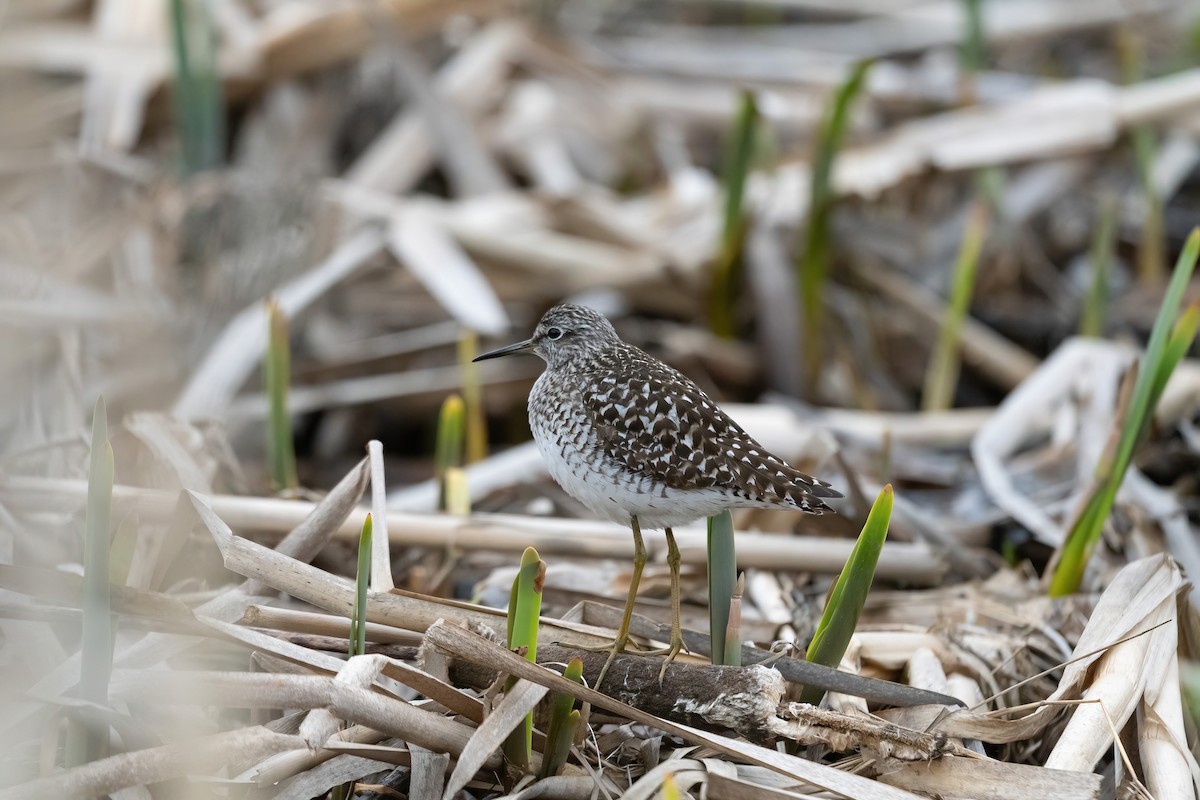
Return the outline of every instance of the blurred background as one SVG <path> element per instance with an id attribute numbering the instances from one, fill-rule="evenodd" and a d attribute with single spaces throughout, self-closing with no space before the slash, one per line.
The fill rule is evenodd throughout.
<path id="1" fill-rule="evenodd" d="M 429 477 L 437 405 L 465 380 L 456 353 L 523 336 L 553 302 L 581 298 L 613 316 L 624 336 L 681 369 L 718 399 L 881 411 L 994 406 L 1066 338 L 1080 332 L 1142 342 L 1183 239 L 1197 219 L 1200 147 L 1200 30 L 1192 3 L 1049 0 L 974 2 L 559 2 L 524 4 L 390 0 L 360 3 L 157 0 L 13 2 L 3 6 L 0 256 L 5 284 L 0 422 L 7 471 L 75 475 L 84 451 L 71 446 L 101 392 L 115 417 L 165 411 L 180 446 L 209 460 L 209 485 L 255 491 L 266 485 L 262 359 L 266 329 L 246 314 L 273 295 L 290 321 L 292 409 L 302 484 L 327 488 L 371 437 L 381 439 L 399 484 Z M 524 441 L 523 400 L 539 363 L 491 363 L 478 372 L 495 446 Z M 945 375 L 930 379 L 940 330 L 952 327 Z M 180 476 L 151 470 L 136 480 L 169 489 Z M 956 262 L 969 265 L 954 303 Z"/>

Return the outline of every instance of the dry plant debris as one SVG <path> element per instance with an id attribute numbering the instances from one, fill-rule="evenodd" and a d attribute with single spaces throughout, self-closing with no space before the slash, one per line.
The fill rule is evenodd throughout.
<path id="1" fill-rule="evenodd" d="M 12 0 L 0 22 L 0 329 L 0 528 L 1 798 L 67 797 L 488 798 L 1198 798 L 1200 499 L 1200 365 L 1195 344 L 1171 377 L 1077 593 L 1051 600 L 1043 579 L 1123 417 L 1121 386 L 1142 352 L 1176 254 L 1200 218 L 1200 14 L 1185 0 L 949 0 L 499 4 L 465 0 Z M 504 337 L 565 298 L 602 308 L 628 338 L 692 376 L 764 445 L 843 490 L 834 518 L 751 512 L 737 514 L 744 668 L 710 665 L 703 526 L 681 529 L 686 651 L 658 682 L 658 661 L 630 651 L 594 686 L 628 581 L 628 532 L 590 519 L 550 481 L 524 427 L 524 399 L 539 366 L 518 360 L 467 367 L 479 337 Z M 867 606 L 838 670 L 807 663 L 802 654 L 875 493 L 896 486 L 893 517 Z M 289 321 L 292 370 L 288 399 L 303 488 L 272 493 L 266 467 L 268 298 Z M 103 394 L 113 455 L 107 608 L 99 614 L 84 531 L 103 530 L 87 426 Z M 546 562 L 536 658 L 505 649 L 505 608 L 520 552 L 533 545 Z M 477 450 L 487 416 L 493 453 L 430 478 L 439 405 L 459 390 Z M 662 534 L 646 531 L 651 559 L 631 631 L 646 650 L 667 639 L 667 574 Z M 964 230 L 987 211 L 963 318 L 944 326 Z M 536 778 L 550 749 L 552 699 L 565 697 L 580 720 L 558 773 Z M 801 254 L 812 236 L 826 241 L 817 328 L 803 316 Z M 951 408 L 918 411 L 939 328 L 950 359 Z M 355 547 L 368 511 L 373 522 L 364 625 L 356 627 Z M 94 694 L 98 618 L 113 621 L 106 701 Z M 507 762 L 502 745 L 533 714 L 529 769 Z M 847 98 L 840 152 L 818 154 L 836 96 Z M 1200 282 L 1192 278 L 1180 326 L 1200 317 Z M 804 685 L 826 690 L 820 706 L 797 702 Z M 439 513 L 447 491 L 471 514 Z M 820 354 L 820 371 L 806 379 L 804 352 Z M 737 129 L 742 150 L 735 167 L 726 144 Z M 1085 316 L 1103 337 L 1075 336 Z M 582 684 L 562 675 L 576 657 Z M 360 630 L 366 652 L 346 656 Z"/>

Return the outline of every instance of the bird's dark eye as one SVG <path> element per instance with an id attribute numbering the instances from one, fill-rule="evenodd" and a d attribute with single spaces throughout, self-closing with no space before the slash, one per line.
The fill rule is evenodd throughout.
<path id="1" fill-rule="evenodd" d="M 546 332 L 546 336 L 551 340 L 560 340 L 564 334 L 563 329 L 556 327 L 550 327 Z"/>

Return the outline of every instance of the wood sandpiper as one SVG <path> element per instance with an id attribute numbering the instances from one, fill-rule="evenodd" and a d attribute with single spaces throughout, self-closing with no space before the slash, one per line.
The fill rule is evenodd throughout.
<path id="1" fill-rule="evenodd" d="M 533 436 L 552 477 L 572 496 L 600 517 L 631 526 L 635 546 L 634 565 L 621 625 L 596 686 L 600 685 L 617 654 L 626 647 L 638 585 L 648 555 L 640 528 L 664 528 L 671 574 L 672 633 L 669 647 L 651 654 L 666 654 L 659 680 L 681 648 L 679 551 L 671 528 L 733 508 L 790 508 L 817 515 L 830 510 L 821 499 L 842 496 L 827 484 L 797 470 L 761 446 L 683 374 L 619 338 L 611 323 L 601 314 L 582 306 L 563 304 L 546 311 L 530 339 L 477 356 L 476 361 L 525 352 L 538 355 L 548 363 L 529 395 L 528 416 Z"/>

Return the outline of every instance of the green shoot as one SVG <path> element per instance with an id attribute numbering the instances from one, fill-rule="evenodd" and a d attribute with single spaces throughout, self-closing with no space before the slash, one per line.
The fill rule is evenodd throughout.
<path id="1" fill-rule="evenodd" d="M 525 649 L 525 657 L 529 661 L 536 664 L 537 635 L 546 565 L 534 548 L 528 547 L 523 554 L 519 571 L 513 583 L 508 612 L 507 645 L 512 650 Z M 503 749 L 510 762 L 525 769 L 532 761 L 532 741 L 533 721 L 531 712 L 526 718 L 524 724 L 513 731 L 506 740 Z M 516 683 L 516 677 L 510 676 L 506 681 L 505 690 L 509 692 Z"/>
<path id="2" fill-rule="evenodd" d="M 962 0 L 964 8 L 965 30 L 959 53 L 959 61 L 962 68 L 960 83 L 960 102 L 964 105 L 972 105 L 976 102 L 975 79 L 976 73 L 983 68 L 986 62 L 986 51 L 982 7 L 982 0 Z"/>
<path id="3" fill-rule="evenodd" d="M 873 505 L 845 567 L 831 589 L 822 618 L 806 653 L 807 661 L 833 667 L 838 665 L 848 646 L 866 602 L 878 560 L 889 528 L 894 498 L 891 484 L 884 486 Z M 801 695 L 801 701 L 813 704 L 819 703 L 824 691 L 815 687 L 805 687 Z"/>
<path id="4" fill-rule="evenodd" d="M 215 30 L 208 13 L 208 5 L 200 0 L 170 0 L 170 20 L 175 71 L 172 95 L 176 126 L 180 133 L 182 148 L 182 166 L 185 176 L 220 166 L 223 160 L 224 138 L 224 112 L 221 83 L 217 71 L 217 50 Z"/>
<path id="5" fill-rule="evenodd" d="M 1109 286 L 1115 241 L 1117 203 L 1113 195 L 1105 195 L 1100 199 L 1097 224 L 1089 257 L 1089 264 L 1091 268 L 1091 286 L 1086 298 L 1080 326 L 1080 336 L 1102 337 L 1106 321 L 1109 296 Z"/>
<path id="6" fill-rule="evenodd" d="M 471 360 L 478 354 L 478 337 L 474 332 L 467 330 L 459 339 L 458 354 L 463 396 L 466 410 L 465 431 L 466 450 L 465 455 L 467 463 L 474 463 L 487 457 L 487 426 L 482 397 L 482 387 L 479 376 L 478 365 Z"/>
<path id="7" fill-rule="evenodd" d="M 1154 181 L 1153 169 L 1156 158 L 1156 137 L 1153 127 L 1145 122 L 1133 126 L 1131 136 L 1134 158 L 1145 211 L 1137 255 L 1137 272 L 1140 284 L 1147 287 L 1155 287 L 1161 280 L 1164 261 L 1164 235 L 1163 204 Z M 1143 79 L 1144 46 L 1137 35 L 1127 25 L 1116 28 L 1116 47 L 1119 70 L 1124 84 L 1135 84 Z"/>
<path id="8" fill-rule="evenodd" d="M 1161 397 L 1173 370 L 1186 355 L 1200 330 L 1200 303 L 1193 303 L 1183 312 L 1173 328 L 1165 353 L 1164 359 L 1156 376 L 1151 395 L 1156 398 Z"/>
<path id="9" fill-rule="evenodd" d="M 555 693 L 551 705 L 551 716 L 546 739 L 546 748 L 539 777 L 544 778 L 556 775 L 565 763 L 579 727 L 580 719 L 580 712 L 573 709 L 575 699 L 573 695 L 565 693 Z M 563 673 L 565 678 L 582 686 L 583 663 L 581 658 L 576 657 L 571 659 Z"/>
<path id="10" fill-rule="evenodd" d="M 371 514 L 367 513 L 359 538 L 356 581 L 355 605 L 351 622 L 351 631 L 348 655 L 352 657 L 365 654 L 366 648 L 367 599 L 370 577 L 373 526 Z"/>
<path id="11" fill-rule="evenodd" d="M 461 468 L 464 452 L 465 406 L 461 396 L 452 393 L 445 399 L 440 410 L 436 437 L 435 458 L 435 477 L 439 486 L 438 511 L 446 511 L 448 506 L 447 477 L 449 470 Z"/>
<path id="12" fill-rule="evenodd" d="M 1049 595 L 1057 597 L 1076 592 L 1081 584 L 1086 566 L 1097 544 L 1135 450 L 1144 438 L 1158 401 L 1173 370 L 1189 349 L 1200 326 L 1200 306 L 1193 306 L 1176 320 L 1184 294 L 1200 253 L 1200 227 L 1192 231 L 1178 259 L 1158 313 L 1146 350 L 1140 362 L 1128 410 L 1120 421 L 1120 435 L 1111 459 L 1102 457 L 1091 493 L 1073 524 L 1058 554 L 1058 559 L 1049 583 Z"/>
<path id="13" fill-rule="evenodd" d="M 661 800 L 681 800 L 682 795 L 678 784 L 673 773 L 668 773 L 663 777 L 661 793 Z"/>
<path id="14" fill-rule="evenodd" d="M 444 480 L 445 494 L 445 506 L 443 510 L 450 515 L 459 516 L 469 516 L 471 512 L 471 503 L 467 473 L 459 467 L 449 467 L 446 472 Z M 458 552 L 457 548 L 451 547 L 448 551 L 452 553 Z"/>
<path id="15" fill-rule="evenodd" d="M 973 292 L 979 258 L 987 227 L 987 207 L 978 201 L 968 214 L 964 236 L 955 266 L 950 301 L 946 308 L 935 349 L 927 370 L 921 407 L 927 411 L 942 410 L 951 407 L 960 369 L 959 353 L 961 329 L 968 312 Z"/>
<path id="16" fill-rule="evenodd" d="M 1184 699 L 1194 719 L 1200 715 L 1200 667 L 1194 662 L 1183 662 L 1180 666 L 1180 680 Z"/>
<path id="17" fill-rule="evenodd" d="M 352 611 L 348 651 L 348 656 L 352 658 L 366 653 L 367 598 L 370 579 L 373 523 L 369 512 L 365 518 L 358 544 L 355 603 Z M 345 800 L 353 796 L 354 781 L 331 787 L 331 800 Z"/>
<path id="18" fill-rule="evenodd" d="M 724 663 L 729 666 L 742 666 L 742 600 L 745 588 L 745 573 L 740 573 L 730 600 L 729 609 L 729 618 L 726 630 L 724 648 Z"/>
<path id="19" fill-rule="evenodd" d="M 719 665 L 730 664 L 725 647 L 725 633 L 729 629 L 731 601 L 736 589 L 737 577 L 734 532 L 731 514 L 727 509 L 716 516 L 708 518 L 708 529 L 707 546 L 710 628 L 712 647 L 712 663 Z"/>
<path id="20" fill-rule="evenodd" d="M 290 417 L 287 406 L 287 396 L 290 377 L 290 354 L 287 320 L 273 299 L 267 302 L 269 334 L 268 345 L 264 366 L 264 375 L 269 406 L 268 449 L 274 487 L 279 490 L 295 489 L 298 485 L 295 456 Z"/>
<path id="21" fill-rule="evenodd" d="M 1139 241 L 1137 260 L 1137 270 L 1140 282 L 1145 286 L 1156 286 L 1161 280 L 1164 260 L 1164 214 L 1163 203 L 1154 182 L 1153 169 L 1156 148 L 1155 133 L 1147 124 L 1140 124 L 1134 127 L 1132 137 L 1145 210 L 1145 215 Z"/>
<path id="22" fill-rule="evenodd" d="M 811 177 L 809 213 L 805 244 L 799 262 L 801 303 L 804 319 L 804 345 L 807 386 L 816 387 L 824 353 L 822 346 L 823 308 L 823 291 L 829 267 L 830 235 L 832 212 L 836 196 L 832 184 L 836 158 L 844 140 L 853 103 L 865 84 L 871 61 L 864 61 L 857 64 L 836 93 L 824 121 L 818 130 Z"/>
<path id="23" fill-rule="evenodd" d="M 753 93 L 743 90 L 738 113 L 725 148 L 722 181 L 724 188 L 724 222 L 719 254 L 715 263 L 710 290 L 710 323 L 713 333 L 730 339 L 735 333 L 734 311 L 738 290 L 741 251 L 747 225 L 744 209 L 745 184 L 752 167 L 760 119 Z"/>
<path id="24" fill-rule="evenodd" d="M 85 595 L 83 611 L 79 699 L 107 707 L 115 628 L 111 608 L 110 559 L 111 504 L 115 471 L 113 450 L 108 439 L 105 401 L 102 395 L 95 404 L 92 430 L 84 540 Z M 107 727 L 93 729 L 74 722 L 68 730 L 66 761 L 68 766 L 76 766 L 103 758 L 107 752 L 109 737 Z"/>

